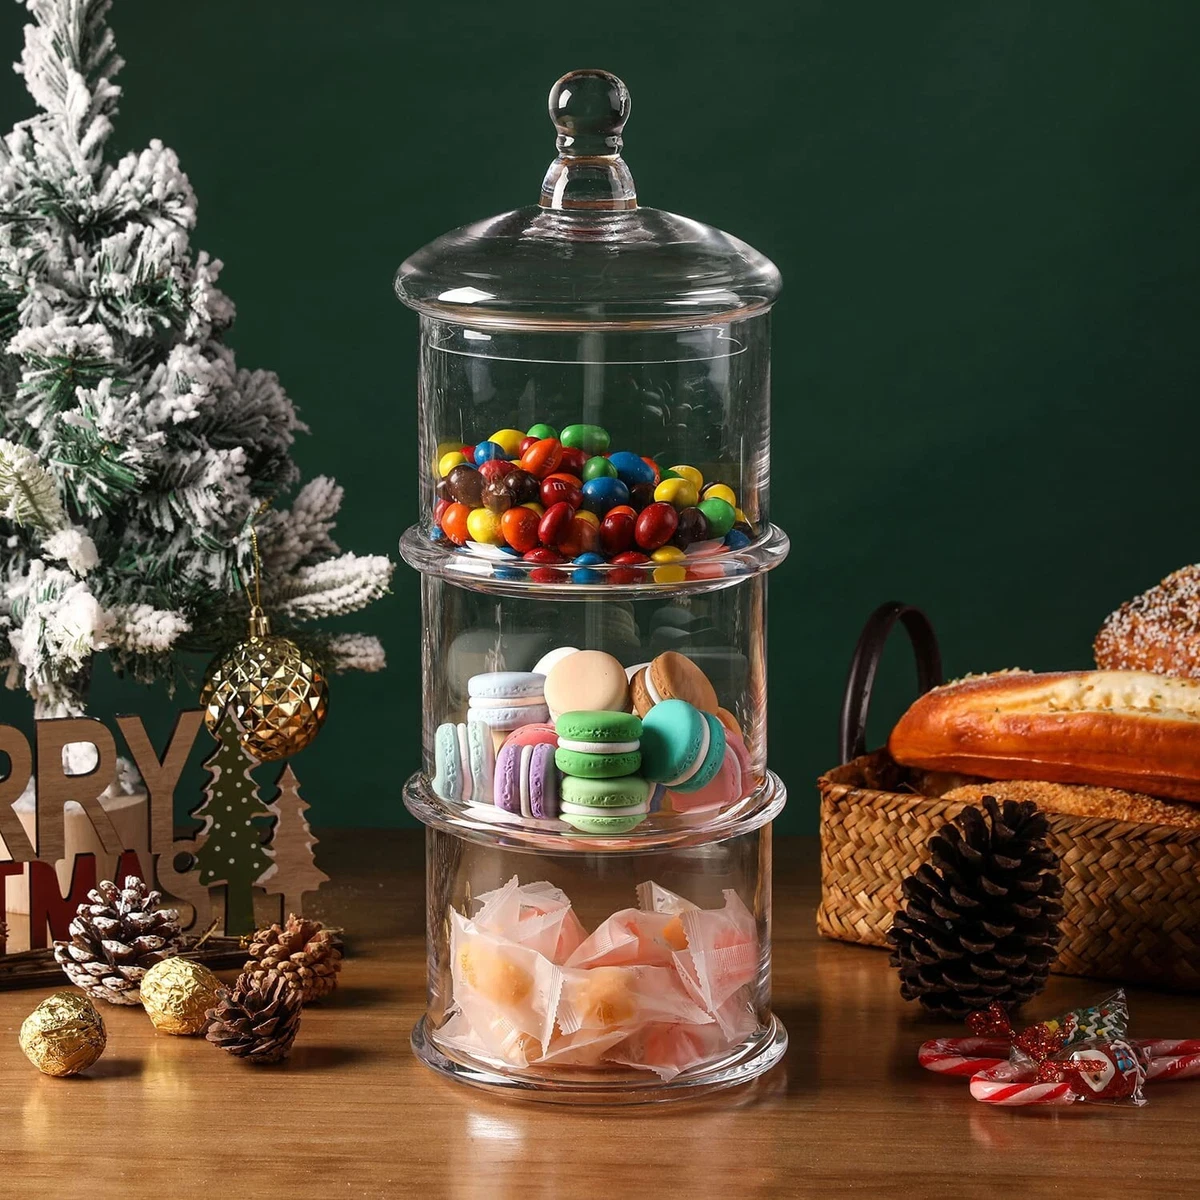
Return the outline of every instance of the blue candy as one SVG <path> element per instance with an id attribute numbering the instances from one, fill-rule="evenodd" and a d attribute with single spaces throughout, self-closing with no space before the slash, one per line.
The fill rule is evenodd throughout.
<path id="1" fill-rule="evenodd" d="M 750 543 L 749 537 L 744 533 L 738 530 L 731 530 L 726 536 L 724 540 L 726 546 L 731 550 L 737 551 L 746 548 Z"/>
<path id="2" fill-rule="evenodd" d="M 577 569 L 572 572 L 572 582 L 583 584 L 593 584 L 603 582 L 603 574 L 590 568 L 605 562 L 604 556 L 594 552 L 584 552 L 572 560 Z"/>
<path id="3" fill-rule="evenodd" d="M 498 459 L 503 460 L 507 459 L 504 448 L 496 442 L 486 440 L 475 445 L 473 453 L 474 461 L 477 466 L 484 462 Z"/>
<path id="4" fill-rule="evenodd" d="M 616 469 L 618 479 L 628 487 L 643 484 L 653 483 L 655 479 L 654 470 L 637 454 L 627 451 L 619 451 L 609 455 L 609 462 Z"/>
<path id="5" fill-rule="evenodd" d="M 605 476 L 585 482 L 582 486 L 582 507 L 586 510 L 602 515 L 615 506 L 628 504 L 630 497 L 629 489 L 621 479 Z"/>

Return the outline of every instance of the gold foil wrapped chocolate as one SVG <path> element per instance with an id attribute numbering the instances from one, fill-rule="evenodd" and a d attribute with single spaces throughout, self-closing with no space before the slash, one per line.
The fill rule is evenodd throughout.
<path id="1" fill-rule="evenodd" d="M 48 1075 L 60 1077 L 73 1075 L 85 1070 L 99 1059 L 106 1047 L 106 1032 L 102 1018 L 87 997 L 77 990 L 62 990 L 51 995 L 35 1008 L 22 1024 L 19 1035 L 21 1049 L 38 1070 Z"/>
<path id="2" fill-rule="evenodd" d="M 140 988 L 142 1003 L 156 1029 L 174 1035 L 190 1035 L 202 1032 L 207 1024 L 207 1011 L 215 1007 L 223 989 L 220 980 L 203 965 L 185 958 L 175 957 L 164 960 L 150 968 L 142 979 Z"/>

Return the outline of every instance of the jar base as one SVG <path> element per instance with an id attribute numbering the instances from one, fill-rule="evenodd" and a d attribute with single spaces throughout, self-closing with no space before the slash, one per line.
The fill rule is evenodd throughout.
<path id="1" fill-rule="evenodd" d="M 750 1082 L 779 1063 L 787 1050 L 788 1034 L 779 1019 L 772 1014 L 766 1027 L 718 1059 L 682 1073 L 666 1083 L 651 1073 L 596 1071 L 562 1069 L 542 1075 L 528 1069 L 507 1074 L 490 1065 L 462 1057 L 449 1057 L 435 1043 L 424 1016 L 415 1024 L 411 1037 L 412 1051 L 421 1062 L 443 1076 L 487 1091 L 545 1103 L 597 1105 L 635 1105 L 694 1098 Z"/>

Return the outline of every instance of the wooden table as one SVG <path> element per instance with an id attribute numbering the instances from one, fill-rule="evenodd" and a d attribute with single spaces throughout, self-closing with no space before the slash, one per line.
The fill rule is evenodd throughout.
<path id="1" fill-rule="evenodd" d="M 23 1058 L 16 1041 L 20 1022 L 50 988 L 0 993 L 0 1194 L 67 1199 L 234 1197 L 472 1197 L 565 1200 L 575 1197 L 903 1196 L 907 1197 L 1180 1196 L 1200 1194 L 1200 1082 L 1162 1085 L 1144 1109 L 992 1110 L 968 1098 L 965 1082 L 934 1077 L 917 1068 L 915 1050 L 924 1038 L 956 1032 L 901 1001 L 884 952 L 821 941 L 814 931 L 817 879 L 815 838 L 780 839 L 776 851 L 774 1006 L 792 1035 L 787 1060 L 769 1075 L 740 1090 L 653 1109 L 564 1109 L 499 1098 L 442 1080 L 412 1059 L 407 1036 L 422 1007 L 424 982 L 422 851 L 419 834 L 359 832 L 323 835 L 321 860 L 335 881 L 322 890 L 315 914 L 348 927 L 354 953 L 335 999 L 306 1013 L 293 1057 L 283 1068 L 250 1069 L 199 1040 L 156 1035 L 140 1010 L 105 1008 L 109 1050 L 87 1077 L 63 1081 L 40 1076 Z M 1200 1005 L 1195 997 L 1131 993 L 1136 1030 L 1145 1036 L 1200 1035 Z M 1031 1012 L 1044 1017 L 1095 996 L 1103 984 L 1056 977 Z"/>

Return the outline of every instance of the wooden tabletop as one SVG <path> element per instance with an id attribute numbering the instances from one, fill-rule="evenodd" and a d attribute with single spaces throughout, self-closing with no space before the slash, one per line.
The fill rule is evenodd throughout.
<path id="1" fill-rule="evenodd" d="M 200 1040 L 156 1034 L 140 1009 L 105 1008 L 109 1050 L 88 1076 L 62 1081 L 37 1074 L 16 1045 L 18 1025 L 50 988 L 0 993 L 0 1193 L 60 1200 L 124 1198 L 437 1197 L 539 1200 L 634 1196 L 712 1197 L 789 1196 L 1021 1197 L 1194 1196 L 1200 1188 L 1200 1082 L 1153 1086 L 1145 1109 L 994 1110 L 969 1099 L 964 1082 L 935 1077 L 919 1069 L 914 1056 L 921 1040 L 958 1030 L 929 1020 L 901 1000 L 884 952 L 823 941 L 815 935 L 816 839 L 780 839 L 776 848 L 774 1007 L 792 1036 L 785 1063 L 752 1085 L 708 1098 L 649 1108 L 567 1109 L 496 1097 L 445 1081 L 413 1060 L 407 1038 L 424 1000 L 422 849 L 419 834 L 372 832 L 323 833 L 321 861 L 335 881 L 320 892 L 314 914 L 347 927 L 353 951 L 334 999 L 306 1012 L 293 1056 L 282 1068 L 251 1069 Z M 1198 998 L 1133 991 L 1130 1000 L 1138 1035 L 1200 1036 Z M 1104 984 L 1056 977 L 1029 1015 L 1048 1016 L 1099 995 Z"/>

